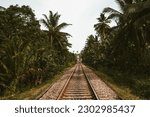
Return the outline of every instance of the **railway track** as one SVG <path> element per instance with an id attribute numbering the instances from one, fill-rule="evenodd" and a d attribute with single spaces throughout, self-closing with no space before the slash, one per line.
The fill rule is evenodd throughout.
<path id="1" fill-rule="evenodd" d="M 44 91 L 35 99 L 44 100 L 100 100 L 98 99 L 105 100 L 113 100 L 120 99 L 113 89 L 110 87 L 90 69 L 84 65 L 79 63 L 74 66 L 66 71 L 62 76 L 62 77 L 55 82 L 54 82 Z"/>
<path id="2" fill-rule="evenodd" d="M 77 64 L 74 71 L 72 73 L 65 84 L 60 93 L 57 99 L 58 100 L 98 100 L 98 97 L 92 85 L 91 84 L 91 83 L 86 74 L 83 67 L 82 68 L 82 64 Z"/>

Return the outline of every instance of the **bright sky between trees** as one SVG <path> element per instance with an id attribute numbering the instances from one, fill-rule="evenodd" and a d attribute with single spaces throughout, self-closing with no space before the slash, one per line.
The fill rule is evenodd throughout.
<path id="1" fill-rule="evenodd" d="M 45 18 L 41 15 L 44 14 L 49 15 L 49 10 L 53 11 L 54 13 L 57 12 L 60 14 L 61 14 L 60 22 L 65 22 L 71 24 L 73 24 L 65 29 L 63 30 L 71 34 L 72 36 L 73 37 L 69 38 L 69 42 L 72 44 L 72 48 L 70 48 L 70 51 L 81 51 L 85 45 L 86 39 L 90 34 L 95 34 L 95 32 L 93 26 L 93 25 L 97 23 L 97 19 L 102 11 L 104 7 L 111 7 L 117 9 L 118 9 L 117 5 L 115 2 L 115 0 L 0 0 L 0 6 L 6 7 L 6 8 L 10 6 L 10 5 L 14 5 L 18 4 L 19 6 L 24 5 L 28 5 L 33 9 L 37 19 L 40 19 Z"/>

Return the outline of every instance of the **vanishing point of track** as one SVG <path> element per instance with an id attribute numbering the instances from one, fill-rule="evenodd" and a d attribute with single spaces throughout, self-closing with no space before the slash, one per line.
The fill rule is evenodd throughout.
<path id="1" fill-rule="evenodd" d="M 61 91 L 57 99 L 58 100 L 98 100 L 98 97 L 92 85 L 91 84 L 91 83 L 86 74 L 82 65 L 83 64 L 78 63 L 71 74 Z"/>

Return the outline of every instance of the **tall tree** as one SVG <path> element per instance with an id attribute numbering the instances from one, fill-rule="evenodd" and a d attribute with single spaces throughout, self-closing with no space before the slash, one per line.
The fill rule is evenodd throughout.
<path id="1" fill-rule="evenodd" d="M 49 31 L 45 31 L 48 33 L 50 44 L 52 49 L 61 48 L 62 50 L 65 46 L 66 49 L 67 46 L 71 46 L 70 45 L 67 40 L 67 37 L 71 35 L 65 32 L 61 32 L 62 29 L 66 28 L 66 27 L 71 24 L 69 24 L 62 22 L 64 23 L 59 24 L 60 15 L 58 13 L 54 13 L 51 11 L 49 11 L 49 16 L 48 16 L 44 14 L 43 13 L 44 19 L 41 20 L 42 22 L 48 30 Z"/>
<path id="2" fill-rule="evenodd" d="M 114 66 L 125 70 L 138 70 L 142 68 L 148 68 L 149 65 L 150 67 L 150 62 L 147 60 L 150 58 L 149 54 L 150 48 L 149 50 L 150 44 L 149 36 L 150 26 L 150 1 L 148 0 L 115 0 L 118 5 L 120 9 L 121 10 L 116 10 L 112 8 L 108 7 L 104 9 L 98 20 L 99 21 L 98 23 L 94 25 L 96 32 L 103 40 L 99 45 L 100 57 L 99 61 L 103 61 L 103 63 L 107 63 L 107 65 Z M 83 51 L 83 55 L 89 55 L 88 57 L 84 56 L 87 64 L 88 62 L 88 58 L 92 64 L 90 65 L 94 65 L 93 61 L 95 60 L 96 55 L 93 56 L 95 57 L 89 57 L 90 55 L 88 50 L 94 50 L 94 49 L 86 44 L 86 45 Z M 109 24 L 110 20 L 116 22 L 117 26 L 111 27 L 109 27 Z M 109 33 L 107 33 L 108 28 L 109 29 Z M 95 49 L 97 48 L 95 45 Z M 106 14 L 107 18 L 105 16 Z"/>
<path id="3" fill-rule="evenodd" d="M 103 10 L 103 13 L 108 13 L 109 15 L 108 17 L 111 19 L 115 19 L 117 22 L 117 32 L 115 36 L 116 39 L 115 44 L 116 46 L 114 51 L 117 52 L 121 53 L 123 54 L 124 52 L 124 57 L 129 55 L 129 51 L 132 52 L 133 57 L 132 58 L 136 59 L 136 60 L 139 65 L 140 60 L 144 57 L 142 57 L 146 48 L 146 43 L 149 43 L 148 37 L 145 35 L 148 35 L 147 31 L 143 29 L 148 29 L 149 12 L 150 10 L 149 0 L 116 0 L 117 3 L 120 7 L 120 11 L 118 11 L 112 8 L 108 7 Z M 119 47 L 121 51 L 119 52 L 118 49 Z M 116 32 L 116 30 L 113 31 Z"/>
<path id="4" fill-rule="evenodd" d="M 98 23 L 94 25 L 94 27 L 97 33 L 101 38 L 101 41 L 104 41 L 106 38 L 108 34 L 110 27 L 108 24 L 110 23 L 110 20 L 104 16 L 106 15 L 105 14 L 101 13 L 99 18 L 97 18 L 98 22 Z"/>
<path id="5" fill-rule="evenodd" d="M 10 7 L 1 11 L 0 12 L 0 36 L 0 40 L 2 40 L 0 43 L 0 80 L 2 79 L 3 82 L 0 82 L 0 85 L 3 85 L 7 90 L 8 88 L 6 87 L 11 87 L 10 90 L 11 88 L 14 92 L 16 89 L 17 79 L 18 81 L 19 77 L 30 67 L 27 65 L 32 64 L 29 62 L 34 61 L 30 59 L 36 54 L 31 54 L 33 51 L 32 45 L 36 43 L 39 34 L 40 28 L 39 22 L 35 19 L 35 16 L 32 10 L 29 6 L 24 6 L 20 7 L 17 5 L 15 6 L 11 5 Z"/>
<path id="6" fill-rule="evenodd" d="M 99 53 L 101 53 L 99 41 L 97 36 L 91 35 L 89 35 L 87 39 L 87 41 L 85 47 L 81 53 L 81 54 L 83 61 L 84 62 L 89 65 L 94 67 L 98 66 L 99 61 L 101 57 L 101 54 Z"/>

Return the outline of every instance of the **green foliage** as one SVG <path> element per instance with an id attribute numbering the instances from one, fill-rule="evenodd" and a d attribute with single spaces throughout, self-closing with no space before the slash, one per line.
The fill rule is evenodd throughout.
<path id="1" fill-rule="evenodd" d="M 113 66 L 119 69 L 135 72 L 145 71 L 146 69 L 150 68 L 150 61 L 148 61 L 150 48 L 149 49 L 150 44 L 149 37 L 150 21 L 149 23 L 150 17 L 150 5 L 149 0 L 145 1 L 140 0 L 136 1 L 116 0 L 116 2 L 120 7 L 121 11 L 118 11 L 112 8 L 108 7 L 103 10 L 103 12 L 98 19 L 98 23 L 94 25 L 94 27 L 96 31 L 99 38 L 99 45 L 93 43 L 95 48 L 91 48 L 89 44 L 87 43 L 82 53 L 83 56 L 85 56 L 83 60 L 85 60 L 86 63 L 94 65 L 96 60 L 92 58 L 97 58 L 99 62 L 97 62 L 107 66 Z M 91 62 L 87 62 L 89 58 L 88 58 L 90 54 L 87 52 L 91 52 L 89 50 L 94 51 L 92 56 L 91 59 Z M 109 26 L 110 21 L 114 21 L 116 22 L 116 26 L 112 27 Z M 99 56 L 101 57 L 96 57 Z"/>
<path id="2" fill-rule="evenodd" d="M 148 82 L 150 79 L 149 75 L 138 73 L 140 74 L 132 74 L 128 72 L 124 71 L 122 71 L 122 72 L 115 69 L 110 68 L 102 66 L 98 68 L 97 73 L 100 77 L 101 78 L 111 86 L 113 87 L 113 88 L 119 95 L 122 99 L 130 99 L 128 100 L 135 99 L 150 99 L 150 83 Z"/>
<path id="3" fill-rule="evenodd" d="M 97 67 L 99 61 L 102 57 L 100 54 L 101 51 L 99 45 L 98 37 L 96 35 L 95 37 L 92 35 L 91 35 L 87 38 L 87 42 L 85 48 L 81 53 L 83 61 L 84 62 L 91 66 L 96 67 Z"/>
<path id="4" fill-rule="evenodd" d="M 89 65 L 95 68 L 104 67 L 105 67 L 116 70 L 120 72 L 126 72 L 130 74 L 132 74 L 136 76 L 139 72 L 141 74 L 145 74 L 149 75 L 150 73 L 150 42 L 149 38 L 150 34 L 150 1 L 148 0 L 116 0 L 116 2 L 120 7 L 120 11 L 118 11 L 114 9 L 109 7 L 105 8 L 98 19 L 98 23 L 94 25 L 95 30 L 98 37 L 98 41 L 95 43 L 93 36 L 92 37 L 88 37 L 87 42 L 81 54 L 82 54 L 82 58 L 84 63 Z M 139 87 L 133 88 L 138 90 L 140 95 L 146 98 L 150 96 L 150 92 L 148 89 L 150 83 L 147 77 L 147 84 L 138 84 Z M 123 82 L 128 81 L 128 85 L 129 87 L 133 79 L 127 80 L 127 77 L 119 82 L 119 79 L 117 79 L 119 83 Z M 116 22 L 116 26 L 112 27 L 109 26 L 110 21 L 114 21 Z"/>
<path id="5" fill-rule="evenodd" d="M 56 30 L 50 32 L 53 32 L 48 34 L 48 31 L 44 31 L 40 29 L 39 21 L 35 17 L 35 15 L 32 10 L 29 6 L 21 6 L 15 5 L 17 6 L 11 6 L 7 8 L 0 7 L 0 95 L 7 95 L 18 92 L 23 91 L 27 89 L 38 85 L 47 80 L 63 69 L 68 63 L 73 61 L 75 57 L 69 52 L 67 48 L 70 44 L 68 42 L 67 37 L 69 34 L 62 32 L 58 31 L 64 27 L 65 27 L 65 23 L 59 25 Z M 54 13 L 50 18 L 50 19 L 56 27 L 58 22 L 60 15 Z M 53 43 L 48 39 L 53 36 Z M 62 50 L 61 45 L 64 45 Z M 51 27 L 51 31 L 52 29 L 54 27 Z"/>
<path id="6" fill-rule="evenodd" d="M 101 41 L 104 41 L 106 39 L 109 32 L 110 26 L 108 24 L 111 22 L 109 18 L 106 18 L 104 14 L 102 13 L 101 13 L 99 18 L 97 18 L 98 22 L 98 23 L 94 25 L 94 27 L 99 37 L 100 36 L 101 37 Z"/>

